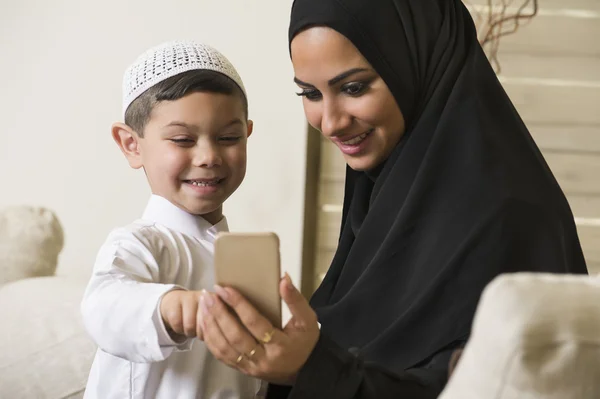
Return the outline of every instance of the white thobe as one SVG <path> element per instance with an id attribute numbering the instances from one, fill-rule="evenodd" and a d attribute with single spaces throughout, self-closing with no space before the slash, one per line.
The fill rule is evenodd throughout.
<path id="1" fill-rule="evenodd" d="M 203 218 L 187 213 L 160 196 L 152 195 L 142 218 L 127 226 L 113 230 L 100 250 L 95 263 L 93 273 L 82 302 L 82 312 L 85 328 L 99 347 L 91 369 L 85 395 L 85 399 L 189 399 L 193 398 L 214 399 L 240 399 L 253 398 L 258 388 L 258 382 L 230 368 L 215 359 L 202 342 L 196 339 L 178 343 L 169 336 L 159 312 L 160 300 L 165 293 L 175 289 L 201 290 L 212 289 L 214 282 L 213 262 L 214 242 L 217 232 L 228 230 L 226 218 L 213 226 Z"/>

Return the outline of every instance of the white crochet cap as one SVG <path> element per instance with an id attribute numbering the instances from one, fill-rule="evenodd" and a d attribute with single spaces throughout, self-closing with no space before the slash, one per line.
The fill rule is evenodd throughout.
<path id="1" fill-rule="evenodd" d="M 232 64 L 226 57 L 217 50 L 210 46 L 192 41 L 174 41 L 159 45 L 148 50 L 136 59 L 134 63 L 128 67 L 124 75 L 123 84 L 123 116 L 131 103 L 144 92 L 156 84 L 180 73 L 192 70 L 210 70 L 221 73 L 234 81 L 240 88 L 246 97 L 246 92 L 242 80 Z"/>

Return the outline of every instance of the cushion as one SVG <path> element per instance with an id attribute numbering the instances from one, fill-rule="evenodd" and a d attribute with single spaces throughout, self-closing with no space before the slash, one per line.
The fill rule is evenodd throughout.
<path id="1" fill-rule="evenodd" d="M 499 276 L 484 291 L 475 316 L 471 337 L 446 388 L 439 399 L 479 399 L 484 398 L 507 399 L 577 399 L 600 398 L 600 278 L 587 276 L 518 273 Z"/>
<path id="2" fill-rule="evenodd" d="M 0 287 L 0 318 L 2 325 L 0 331 L 0 398 L 21 398 L 54 399 L 78 398 L 82 396 L 96 349 L 94 344 L 85 332 L 80 315 L 80 302 L 86 285 L 85 281 L 60 277 L 41 277 L 13 282 Z"/>
<path id="3" fill-rule="evenodd" d="M 57 218 L 52 211 L 45 208 L 25 206 L 14 206 L 0 210 L 0 285 L 21 279 L 38 276 L 49 276 L 55 273 L 59 254 L 63 247 L 63 230 Z"/>

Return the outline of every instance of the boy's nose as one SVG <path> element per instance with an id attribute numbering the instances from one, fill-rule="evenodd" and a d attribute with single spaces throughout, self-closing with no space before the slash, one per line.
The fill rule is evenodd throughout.
<path id="1" fill-rule="evenodd" d="M 209 168 L 213 167 L 220 166 L 222 162 L 222 157 L 221 157 L 219 149 L 214 145 L 207 144 L 207 145 L 198 146 L 193 161 L 194 166 Z"/>

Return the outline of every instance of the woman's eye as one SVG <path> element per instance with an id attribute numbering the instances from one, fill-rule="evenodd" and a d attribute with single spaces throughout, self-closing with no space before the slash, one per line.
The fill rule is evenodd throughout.
<path id="1" fill-rule="evenodd" d="M 302 96 L 307 98 L 308 100 L 312 101 L 316 101 L 320 99 L 321 98 L 321 94 L 318 90 L 314 89 L 304 89 L 299 93 L 295 93 L 299 96 Z"/>
<path id="2" fill-rule="evenodd" d="M 358 96 L 364 93 L 368 87 L 367 84 L 360 82 L 351 82 L 353 83 L 348 83 L 342 86 L 342 90 L 347 94 L 353 96 Z"/>

